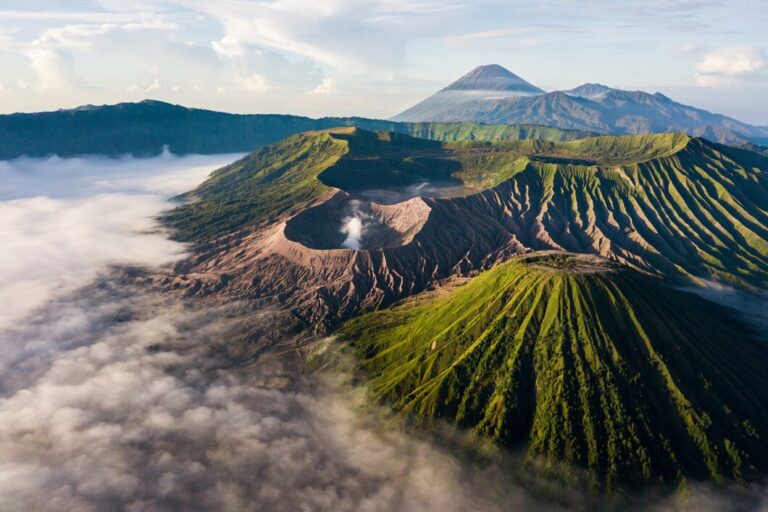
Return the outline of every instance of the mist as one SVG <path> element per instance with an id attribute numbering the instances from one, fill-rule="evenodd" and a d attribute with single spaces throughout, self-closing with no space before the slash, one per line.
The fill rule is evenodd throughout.
<path id="1" fill-rule="evenodd" d="M 589 508 L 591 499 L 577 490 L 531 491 L 519 483 L 509 455 L 480 456 L 406 428 L 366 400 L 364 390 L 343 373 L 305 372 L 294 349 L 291 316 L 278 308 L 254 308 L 251 304 L 182 298 L 148 286 L 142 277 L 185 256 L 188 247 L 171 241 L 153 218 L 171 205 L 167 198 L 194 187 L 211 171 L 240 155 L 175 157 L 168 155 L 151 159 L 26 159 L 0 163 L 0 301 L 0 511 L 154 511 L 215 510 L 440 511 L 569 510 Z M 739 502 L 711 487 L 693 487 L 689 509 L 760 509 L 762 489 L 749 489 Z M 677 510 L 679 504 L 672 499 L 654 503 L 654 510 Z M 362 220 L 357 243 L 365 234 Z"/>
<path id="2" fill-rule="evenodd" d="M 161 157 L 149 159 L 62 158 L 0 160 L 0 240 L 0 300 L 4 308 L 0 315 L 0 328 L 10 326 L 47 301 L 86 284 L 108 266 L 117 264 L 150 265 L 166 264 L 180 257 L 187 248 L 169 240 L 152 218 L 172 205 L 166 199 L 193 187 L 215 169 L 236 159 L 239 155 L 177 157 L 166 154 Z"/>
<path id="3" fill-rule="evenodd" d="M 701 280 L 701 286 L 683 287 L 682 290 L 693 293 L 712 302 L 728 307 L 735 312 L 737 317 L 753 327 L 757 335 L 764 340 L 768 342 L 768 294 L 764 293 L 758 294 L 752 294 L 741 291 L 728 285 L 713 281 Z"/>
<path id="4" fill-rule="evenodd" d="M 352 191 L 351 195 L 362 200 L 375 202 L 381 204 L 395 204 L 416 197 L 439 198 L 445 198 L 468 195 L 479 191 L 466 185 L 453 181 L 423 181 L 418 183 L 405 186 L 397 186 L 386 188 L 369 188 Z"/>

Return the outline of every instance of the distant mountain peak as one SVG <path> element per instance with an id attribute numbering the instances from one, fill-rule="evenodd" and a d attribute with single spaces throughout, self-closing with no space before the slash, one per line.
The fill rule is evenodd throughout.
<path id="1" fill-rule="evenodd" d="M 504 67 L 497 64 L 490 64 L 488 65 L 482 65 L 475 68 L 473 70 L 466 74 L 464 78 L 486 78 L 501 77 L 515 79 L 519 79 L 519 77 Z"/>
<path id="2" fill-rule="evenodd" d="M 500 65 L 494 64 L 477 66 L 471 71 L 445 88 L 444 91 L 498 91 L 511 92 L 523 94 L 541 94 L 545 92 L 541 89 L 528 82 Z"/>
<path id="3" fill-rule="evenodd" d="M 570 96 L 585 98 L 589 99 L 604 96 L 616 90 L 599 83 L 586 83 L 570 90 L 564 91 L 564 93 Z"/>

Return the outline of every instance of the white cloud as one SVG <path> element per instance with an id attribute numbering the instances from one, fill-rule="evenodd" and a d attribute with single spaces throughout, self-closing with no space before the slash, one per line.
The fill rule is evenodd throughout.
<path id="1" fill-rule="evenodd" d="M 216 90 L 221 93 L 243 92 L 252 93 L 263 93 L 270 90 L 271 86 L 269 85 L 265 76 L 258 73 L 252 73 L 245 75 L 236 72 L 234 78 L 233 85 L 219 86 Z"/>
<path id="2" fill-rule="evenodd" d="M 129 21 L 135 18 L 135 14 L 100 12 L 90 12 L 84 11 L 80 12 L 52 11 L 37 10 L 33 11 L 19 10 L 0 10 L 0 20 L 4 20 L 14 22 L 31 20 L 36 21 L 46 20 L 59 21 L 65 20 L 70 21 L 81 21 L 103 23 L 116 23 Z"/>
<path id="3" fill-rule="evenodd" d="M 765 66 L 767 58 L 764 51 L 754 47 L 741 46 L 722 48 L 706 53 L 696 65 L 697 72 L 696 79 L 700 86 L 715 87 L 729 84 L 739 79 L 747 78 L 762 70 Z"/>
<path id="4" fill-rule="evenodd" d="M 75 85 L 76 79 L 73 66 L 73 60 L 72 56 L 55 48 L 49 47 L 39 42 L 35 42 L 22 52 L 29 59 L 31 67 L 36 74 L 36 80 L 30 84 L 20 80 L 19 85 L 23 88 L 34 87 L 40 89 L 67 89 Z"/>
<path id="5" fill-rule="evenodd" d="M 235 0 L 224 3 L 213 3 L 200 0 L 171 0 L 176 4 L 203 13 L 220 22 L 226 31 L 223 41 L 236 41 L 238 45 L 254 45 L 309 58 L 323 64 L 349 69 L 358 68 L 362 70 L 390 65 L 403 59 L 405 45 L 414 37 L 425 37 L 437 31 L 441 17 L 451 15 L 464 5 L 456 1 L 447 2 L 386 0 L 333 0 L 321 2 L 310 0 L 273 0 L 262 2 Z M 230 52 L 221 42 L 216 42 L 217 51 Z"/>
<path id="6" fill-rule="evenodd" d="M 211 45 L 214 50 L 221 55 L 228 58 L 232 58 L 243 57 L 246 53 L 245 47 L 235 38 L 231 36 L 225 36 L 220 40 L 216 41 L 212 41 Z"/>
<path id="7" fill-rule="evenodd" d="M 4 46 L 21 54 L 29 59 L 31 67 L 35 74 L 35 81 L 20 79 L 20 85 L 24 88 L 47 89 L 69 89 L 82 83 L 82 79 L 75 74 L 75 53 L 93 53 L 105 40 L 119 33 L 136 33 L 140 37 L 144 37 L 143 31 L 165 31 L 176 30 L 178 26 L 149 15 L 141 15 L 137 19 L 123 23 L 76 24 L 50 28 L 43 30 L 38 38 L 28 43 L 5 40 Z"/>
<path id="8" fill-rule="evenodd" d="M 244 76 L 238 74 L 235 78 L 235 84 L 241 89 L 250 92 L 255 92 L 260 93 L 269 90 L 270 88 L 264 75 L 256 73 L 252 73 Z"/>
<path id="9" fill-rule="evenodd" d="M 503 39 L 511 41 L 515 47 L 529 47 L 538 44 L 544 40 L 541 36 L 542 32 L 541 28 L 521 27 L 516 28 L 502 29 L 474 32 L 442 38 L 444 42 L 449 45 L 461 45 L 477 41 L 499 39 Z"/>
<path id="10" fill-rule="evenodd" d="M 144 86 L 140 86 L 136 84 L 133 84 L 125 88 L 128 93 L 142 93 L 151 92 L 157 90 L 161 88 L 161 83 L 156 77 L 152 82 Z M 175 86 L 171 89 L 177 90 L 178 86 Z"/>
<path id="11" fill-rule="evenodd" d="M 185 190 L 216 168 L 235 159 L 234 154 L 212 157 L 179 157 L 167 156 L 151 159 L 23 159 L 0 163 L 0 236 L 0 301 L 3 305 L 0 328 L 7 327 L 55 297 L 80 287 L 115 262 L 130 264 L 160 264 L 172 261 L 183 253 L 184 247 L 168 240 L 163 233 L 157 232 L 153 217 L 169 206 L 166 197 Z"/>
<path id="12" fill-rule="evenodd" d="M 755 48 L 749 47 L 731 47 L 717 50 L 706 54 L 703 58 L 697 65 L 697 69 L 703 73 L 719 73 L 731 75 L 738 75 L 759 70 L 765 65 L 765 56 L 763 52 Z"/>
<path id="13" fill-rule="evenodd" d="M 328 77 L 324 77 L 321 82 L 310 92 L 313 94 L 330 94 L 336 92 L 337 86 L 336 81 L 332 78 Z"/>

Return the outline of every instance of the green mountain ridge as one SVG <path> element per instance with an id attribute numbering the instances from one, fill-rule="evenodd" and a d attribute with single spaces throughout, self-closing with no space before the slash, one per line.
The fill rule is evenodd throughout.
<path id="1" fill-rule="evenodd" d="M 128 155 L 143 157 L 159 155 L 165 148 L 177 155 L 249 152 L 300 132 L 344 126 L 358 126 L 365 129 L 394 131 L 434 140 L 493 140 L 539 138 L 551 140 L 568 140 L 588 136 L 589 132 L 563 130 L 535 125 L 483 125 L 475 123 L 404 123 L 355 117 L 314 119 L 300 116 L 265 114 L 242 115 L 189 108 L 157 101 L 146 100 L 141 102 L 99 106 L 90 105 L 74 109 L 49 112 L 0 115 L 0 160 L 22 157 L 101 155 L 113 156 Z"/>
<path id="2" fill-rule="evenodd" d="M 559 478 L 575 478 L 571 465 L 588 469 L 594 487 L 605 489 L 667 484 L 684 487 L 689 478 L 719 481 L 755 479 L 768 468 L 768 399 L 762 391 L 767 385 L 768 346 L 754 340 L 754 332 L 724 308 L 692 295 L 665 287 L 662 281 L 595 257 L 556 253 L 535 253 L 500 264 L 452 291 L 426 293 L 396 307 L 367 314 L 347 322 L 336 335 L 359 357 L 359 373 L 367 378 L 371 397 L 390 403 L 393 409 L 429 426 L 443 420 L 505 446 L 524 449 L 529 467 Z"/>

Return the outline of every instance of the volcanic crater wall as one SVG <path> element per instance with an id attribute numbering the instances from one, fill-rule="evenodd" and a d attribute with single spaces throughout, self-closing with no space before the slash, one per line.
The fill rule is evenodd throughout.
<path id="1" fill-rule="evenodd" d="M 430 215 L 430 207 L 420 198 L 415 198 L 392 205 L 383 205 L 351 199 L 345 192 L 340 192 L 324 203 L 301 212 L 286 222 L 284 233 L 287 239 L 300 243 L 311 249 L 359 248 L 374 249 L 397 247 L 408 244 L 422 228 Z M 357 238 L 355 247 L 345 246 L 345 242 L 351 238 Z M 355 223 L 357 233 L 350 233 L 349 225 Z"/>
<path id="2" fill-rule="evenodd" d="M 441 279 L 481 271 L 518 253 L 547 250 L 595 254 L 653 273 L 680 280 L 696 277 L 721 280 L 747 288 L 768 286 L 768 210 L 765 206 L 768 186 L 758 161 L 743 161 L 742 155 L 703 141 L 692 140 L 677 152 L 638 163 L 606 167 L 533 161 L 501 184 L 472 195 L 452 198 L 416 198 L 396 204 L 354 203 L 346 192 L 339 191 L 320 204 L 301 211 L 280 223 L 238 234 L 213 242 L 175 278 L 175 285 L 194 293 L 225 292 L 248 297 L 275 296 L 292 307 L 300 318 L 320 330 L 328 330 L 356 313 L 384 306 L 429 287 Z M 348 232 L 342 232 L 345 222 L 356 213 L 371 229 L 361 233 L 356 245 L 347 243 Z"/>

